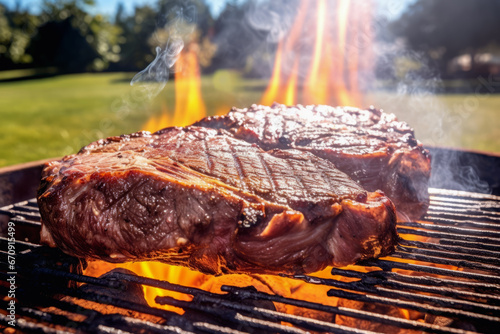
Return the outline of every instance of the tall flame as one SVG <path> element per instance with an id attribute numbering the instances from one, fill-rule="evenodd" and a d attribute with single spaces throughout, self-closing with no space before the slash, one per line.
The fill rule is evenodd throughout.
<path id="1" fill-rule="evenodd" d="M 292 28 L 288 36 L 278 44 L 272 76 L 260 103 L 268 105 L 277 102 L 289 105 L 298 103 L 311 104 L 360 105 L 359 85 L 360 75 L 371 68 L 371 46 L 372 36 L 370 28 L 371 12 L 369 2 L 364 2 L 355 12 L 353 2 L 349 0 L 330 1 L 326 0 L 303 0 L 299 9 Z M 308 35 L 307 31 L 314 31 L 313 37 Z M 304 81 L 298 80 L 303 77 Z M 303 73 L 305 68 L 307 72 Z"/>
<path id="2" fill-rule="evenodd" d="M 198 45 L 195 43 L 190 43 L 181 53 L 175 65 L 175 110 L 173 116 L 170 115 L 165 103 L 162 103 L 162 113 L 160 116 L 151 118 L 143 125 L 143 129 L 152 132 L 170 126 L 186 126 L 206 116 L 206 109 L 201 92 L 201 81 L 200 68 L 198 58 Z"/>

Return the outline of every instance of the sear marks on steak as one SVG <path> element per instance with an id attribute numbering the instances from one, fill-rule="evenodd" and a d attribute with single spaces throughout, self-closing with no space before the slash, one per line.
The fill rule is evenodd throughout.
<path id="1" fill-rule="evenodd" d="M 77 154 L 47 164 L 43 172 L 38 198 L 42 219 L 42 242 L 60 248 L 71 255 L 101 259 L 113 262 L 144 260 L 157 260 L 176 265 L 182 265 L 210 274 L 233 273 L 307 273 L 323 269 L 327 265 L 347 265 L 363 259 L 386 255 L 392 251 L 397 240 L 394 205 L 381 192 L 367 192 L 329 162 L 310 153 L 293 150 L 275 150 L 266 152 L 257 146 L 227 135 L 221 130 L 198 127 L 165 129 L 153 134 L 143 132 L 100 140 L 85 147 Z"/>
<path id="2" fill-rule="evenodd" d="M 265 150 L 276 149 L 295 149 L 312 153 L 317 156 L 328 160 L 362 186 L 369 191 L 382 190 L 394 203 L 402 219 L 420 219 L 426 212 L 429 204 L 428 185 L 430 174 L 430 156 L 419 141 L 415 139 L 413 131 L 406 123 L 398 121 L 395 116 L 373 108 L 366 110 L 349 107 L 333 107 L 321 105 L 309 106 L 296 105 L 291 107 L 275 103 L 272 107 L 253 105 L 249 108 L 241 109 L 234 108 L 225 116 L 207 117 L 194 125 L 227 130 L 235 137 L 260 146 Z"/>

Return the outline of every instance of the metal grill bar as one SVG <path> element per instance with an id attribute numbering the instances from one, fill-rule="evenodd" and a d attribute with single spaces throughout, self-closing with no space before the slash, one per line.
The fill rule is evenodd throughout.
<path id="1" fill-rule="evenodd" d="M 402 239 L 399 243 L 400 245 L 407 246 L 416 247 L 412 250 L 419 249 L 429 249 L 442 251 L 446 252 L 446 256 L 456 256 L 456 258 L 466 258 L 471 257 L 471 261 L 478 259 L 482 262 L 496 264 L 500 264 L 500 252 L 496 252 L 487 250 L 473 248 L 452 246 L 453 245 L 444 245 L 426 242 L 407 240 Z M 460 253 L 460 255 L 457 254 L 453 255 L 453 253 Z M 464 257 L 460 256 L 467 255 Z"/>
<path id="2" fill-rule="evenodd" d="M 438 296 L 446 296 L 462 300 L 481 300 L 486 302 L 488 306 L 491 305 L 500 305 L 500 297 L 482 293 L 478 293 L 467 291 L 463 291 L 446 287 L 424 286 L 420 284 L 401 282 L 392 280 L 390 281 L 380 279 L 375 281 L 371 279 L 369 280 L 362 279 L 360 284 L 367 285 L 375 285 L 389 288 L 394 291 L 402 290 L 407 291 L 419 291 L 431 293 Z M 359 291 L 354 285 L 351 290 L 355 289 Z M 494 309 L 498 312 L 498 307 Z M 326 281 L 324 284 L 328 284 Z M 452 303 L 455 303 L 454 299 Z M 478 304 L 482 306 L 483 304 Z"/>
<path id="3" fill-rule="evenodd" d="M 480 243 L 479 248 L 483 247 L 483 244 L 491 245 L 495 249 L 497 249 L 500 241 L 500 239 L 496 239 L 487 237 L 478 237 L 468 236 L 465 234 L 454 233 L 440 232 L 432 232 L 421 230 L 410 229 L 402 228 L 398 228 L 398 233 L 403 234 L 410 234 L 439 239 L 447 239 L 465 241 L 469 242 Z"/>
<path id="4" fill-rule="evenodd" d="M 436 267 L 410 263 L 390 261 L 388 260 L 379 260 L 377 261 L 365 261 L 364 264 L 368 266 L 376 266 L 381 267 L 384 271 L 389 271 L 393 269 L 400 269 L 430 274 L 462 278 L 480 281 L 485 283 L 500 284 L 500 277 L 496 276 L 477 273 L 447 269 Z"/>
<path id="5" fill-rule="evenodd" d="M 233 286 L 222 286 L 223 294 L 218 294 L 169 282 L 121 273 L 114 273 L 113 280 L 82 275 L 71 270 L 80 262 L 55 250 L 40 246 L 38 237 L 28 233 L 15 243 L 18 253 L 18 272 L 25 283 L 35 277 L 42 284 L 20 287 L 19 301 L 27 304 L 19 309 L 21 328 L 31 332 L 54 333 L 54 325 L 62 326 L 67 317 L 41 309 L 46 304 L 73 314 L 84 314 L 89 318 L 80 324 L 82 330 L 103 333 L 120 333 L 136 331 L 190 333 L 204 332 L 215 333 L 242 333 L 246 331 L 297 333 L 304 333 L 308 330 L 339 333 L 370 333 L 330 322 L 279 312 L 260 305 L 248 304 L 248 300 L 274 302 L 329 313 L 334 318 L 340 316 L 391 326 L 434 333 L 469 333 L 471 328 L 465 329 L 436 325 L 343 306 L 330 306 L 311 301 L 289 298 Z M 311 284 L 333 287 L 328 292 L 329 296 L 367 303 L 389 305 L 433 315 L 448 317 L 450 326 L 454 321 L 468 321 L 480 332 L 486 332 L 500 323 L 500 197 L 480 194 L 431 189 L 431 206 L 424 222 L 398 223 L 398 229 L 402 239 L 395 253 L 383 259 L 366 261 L 348 269 L 332 268 L 332 278 L 319 278 L 312 275 L 296 275 L 291 278 Z M 156 298 L 159 304 L 169 304 L 207 317 L 208 321 L 190 320 L 189 316 L 182 317 L 172 312 L 95 293 L 83 293 L 75 285 L 68 287 L 71 281 L 120 291 L 124 282 L 138 283 L 193 296 L 193 300 L 189 302 L 167 297 Z M 0 214 L 16 224 L 16 229 L 34 231 L 40 228 L 38 208 L 35 199 L 0 208 Z M 163 319 L 165 323 L 161 324 L 118 314 L 110 315 L 54 298 L 61 295 L 111 306 Z M 30 289 L 40 290 L 42 286 L 45 295 L 34 301 L 29 300 Z M 0 252 L 5 260 L 8 239 L 0 236 Z M 0 276 L 5 283 L 6 276 L 6 261 L 0 261 Z M 0 324 L 6 325 L 6 316 L 0 313 Z M 6 287 L 0 286 L 0 294 L 6 294 Z M 284 326 L 281 322 L 292 323 L 295 327 Z M 5 300 L 0 305 L 6 307 Z"/>
<path id="6" fill-rule="evenodd" d="M 500 321 L 500 318 L 483 317 L 484 314 L 493 313 L 500 313 L 500 307 L 492 306 L 479 303 L 462 300 L 455 298 L 447 298 L 439 296 L 430 296 L 421 294 L 416 295 L 412 292 L 402 291 L 399 289 L 390 289 L 373 285 L 362 281 L 350 282 L 348 283 L 330 279 L 319 279 L 323 285 L 331 286 L 343 290 L 330 290 L 329 294 L 338 297 L 343 297 L 347 290 L 373 294 L 377 296 L 395 298 L 388 302 L 391 306 L 397 303 L 402 299 L 420 302 L 420 304 L 414 303 L 406 305 L 405 307 L 421 311 L 424 310 L 429 313 L 438 312 L 441 314 L 455 315 L 459 314 L 465 316 L 473 318 L 484 319 L 491 321 Z M 366 297 L 364 294 L 358 294 L 354 297 L 349 299 L 359 300 Z M 430 305 L 435 305 L 446 307 L 436 310 Z M 410 290 L 422 290 L 416 285 L 411 286 L 418 288 Z M 479 299 L 480 295 L 470 293 Z M 425 290 L 433 288 L 424 288 Z M 304 279 L 303 275 L 301 278 Z"/>
<path id="7" fill-rule="evenodd" d="M 468 220 L 458 220 L 450 218 L 445 218 L 433 216 L 426 216 L 426 220 L 431 222 L 435 222 L 443 224 L 451 225 L 455 225 L 468 226 L 476 228 L 496 229 L 500 229 L 500 227 L 498 223 L 491 223 L 483 222 Z"/>
<path id="8" fill-rule="evenodd" d="M 483 293 L 490 291 L 500 290 L 500 285 L 489 284 L 476 282 L 463 281 L 459 281 L 443 278 L 432 277 L 412 276 L 394 272 L 382 272 L 378 271 L 366 273 L 350 270 L 341 270 L 334 268 L 332 271 L 332 275 L 337 275 L 346 277 L 357 278 L 366 284 L 393 284 L 393 282 L 399 282 L 419 285 L 422 291 L 431 292 L 423 289 L 448 289 L 452 287 L 460 288 L 451 290 L 452 292 L 457 294 L 466 293 L 470 296 L 476 298 L 482 298 L 486 295 Z M 468 289 L 478 293 L 477 295 L 469 295 L 470 292 L 459 289 Z M 316 281 L 317 277 L 312 279 L 308 276 L 301 278 L 304 279 Z M 487 296 L 496 300 L 498 296 L 487 295 Z"/>
<path id="9" fill-rule="evenodd" d="M 478 244 L 475 242 L 464 241 L 460 240 L 456 240 L 443 238 L 439 240 L 439 244 L 446 245 L 451 245 L 463 247 L 473 248 L 478 247 Z M 500 246 L 498 245 L 486 243 L 481 243 L 479 248 L 477 249 L 483 249 L 487 250 L 498 251 L 500 250 Z"/>
<path id="10" fill-rule="evenodd" d="M 486 264 L 461 260 L 456 260 L 451 257 L 446 258 L 444 257 L 431 256 L 430 254 L 422 255 L 415 252 L 410 248 L 398 247 L 396 252 L 392 253 L 390 257 L 394 257 L 402 259 L 419 261 L 445 265 L 450 265 L 458 267 L 475 269 L 480 270 L 484 270 L 495 274 L 499 274 L 500 270 L 498 267 Z M 420 252 L 425 252 L 425 250 L 420 250 Z"/>
<path id="11" fill-rule="evenodd" d="M 337 333 L 342 333 L 351 334 L 355 333 L 364 334 L 373 333 L 372 331 L 368 331 L 348 328 L 327 322 L 300 316 L 292 315 L 257 307 L 253 307 L 240 303 L 231 302 L 226 300 L 222 300 L 219 298 L 215 298 L 209 295 L 203 295 L 197 299 L 197 303 L 188 302 L 177 300 L 171 297 L 157 297 L 156 300 L 159 304 L 165 305 L 166 304 L 175 306 L 186 309 L 205 310 L 207 309 L 202 306 L 201 302 L 206 303 L 210 303 L 214 305 L 226 307 L 238 311 L 244 311 L 250 313 L 257 313 L 263 317 L 270 319 L 277 319 L 308 328 L 314 330 L 324 331 L 326 330 Z"/>
<path id="12" fill-rule="evenodd" d="M 460 227 L 450 226 L 435 224 L 425 224 L 409 222 L 405 222 L 397 225 L 404 227 L 411 227 L 429 230 L 434 231 L 444 232 L 452 234 L 467 235 L 480 236 L 485 237 L 496 238 L 496 240 L 500 241 L 500 231 L 493 231 L 481 229 L 481 230 L 477 229 Z"/>
<path id="13" fill-rule="evenodd" d="M 428 191 L 431 196 L 431 200 L 435 196 L 443 196 L 443 197 L 455 200 L 455 198 L 462 198 L 466 200 L 473 199 L 483 201 L 495 201 L 496 203 L 500 203 L 500 196 L 491 195 L 489 194 L 470 192 L 454 190 L 435 188 L 429 188 Z"/>
<path id="14" fill-rule="evenodd" d="M 260 300 L 267 300 L 275 302 L 283 303 L 306 308 L 315 309 L 320 311 L 329 312 L 337 314 L 356 318 L 364 320 L 373 320 L 374 314 L 370 312 L 342 307 L 327 306 L 327 305 L 300 300 L 273 295 L 261 292 L 252 292 L 241 288 L 230 286 L 222 286 L 222 290 L 235 294 L 243 298 L 250 298 Z M 410 320 L 403 319 L 381 314 L 376 314 L 380 317 L 376 321 L 389 325 L 397 326 L 401 328 L 414 329 L 435 333 L 465 333 L 465 331 L 444 327 L 438 328 L 432 325 Z"/>

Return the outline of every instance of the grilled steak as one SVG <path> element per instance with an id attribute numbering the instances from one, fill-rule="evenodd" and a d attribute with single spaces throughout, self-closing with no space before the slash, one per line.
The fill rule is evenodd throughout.
<path id="1" fill-rule="evenodd" d="M 384 255 L 391 252 L 397 240 L 394 205 L 380 192 L 367 192 L 328 161 L 307 152 L 292 150 L 275 150 L 267 152 L 257 146 L 227 135 L 221 130 L 198 127 L 165 129 L 153 134 L 144 132 L 101 140 L 85 147 L 77 154 L 47 164 L 43 172 L 38 198 L 42 221 L 41 241 L 76 256 L 96 258 L 114 262 L 137 260 L 159 260 L 167 263 L 186 266 L 210 274 L 233 273 L 300 273 L 317 271 L 328 265 L 346 265 L 362 259 Z"/>
<path id="2" fill-rule="evenodd" d="M 276 149 L 295 149 L 312 153 L 317 156 L 333 162 L 336 167 L 351 177 L 369 191 L 382 190 L 394 203 L 402 219 L 418 219 L 426 212 L 429 204 L 428 189 L 428 182 L 430 175 L 430 156 L 420 142 L 415 139 L 413 131 L 406 123 L 398 121 L 395 116 L 375 109 L 363 110 L 349 107 L 305 106 L 298 105 L 291 107 L 275 104 L 270 107 L 254 105 L 247 109 L 233 109 L 226 115 L 205 118 L 194 125 L 227 130 L 237 138 L 242 139 L 250 143 L 255 143 L 265 150 Z"/>

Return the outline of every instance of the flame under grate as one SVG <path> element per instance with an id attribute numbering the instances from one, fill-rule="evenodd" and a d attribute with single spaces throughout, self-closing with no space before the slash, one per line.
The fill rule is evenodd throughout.
<path id="1" fill-rule="evenodd" d="M 16 328 L 26 332 L 53 333 L 62 332 L 135 333 L 139 332 L 184 333 L 301 333 L 309 331 L 343 333 L 371 333 L 377 331 L 403 332 L 409 329 L 434 333 L 446 333 L 495 332 L 500 322 L 500 197 L 489 195 L 431 188 L 431 207 L 422 221 L 398 223 L 398 231 L 403 238 L 391 257 L 367 261 L 348 268 L 332 268 L 332 278 L 320 278 L 309 275 L 296 275 L 289 278 L 327 287 L 330 298 L 340 298 L 347 302 L 334 306 L 261 292 L 254 289 L 226 285 L 221 288 L 222 293 L 214 293 L 173 283 L 117 272 L 107 278 L 97 278 L 79 274 L 80 260 L 65 255 L 58 250 L 39 245 L 40 217 L 35 199 L 0 208 L 0 219 L 16 224 Z M 184 301 L 168 297 L 157 297 L 157 303 L 173 305 L 184 310 L 184 315 L 152 307 L 122 298 L 124 284 L 148 285 L 193 296 L 192 301 Z M 331 314 L 333 321 L 318 320 L 314 317 L 287 314 L 275 310 L 272 303 L 280 303 Z M 7 253 L 8 239 L 4 234 L 1 239 L 0 295 L 7 296 L 9 290 Z M 399 308 L 424 315 L 417 320 L 377 312 L 372 308 L 356 307 L 355 305 L 375 305 L 379 307 Z M 9 297 L 0 299 L 0 326 L 7 326 L 9 319 L 5 311 L 8 307 Z M 374 323 L 363 330 L 350 327 L 344 322 L 334 321 L 341 318 L 352 319 L 351 323 Z M 99 307 L 113 307 L 122 312 L 104 312 Z M 81 283 L 104 290 L 76 288 Z M 119 293 L 113 294 L 102 292 L 115 290 Z"/>

